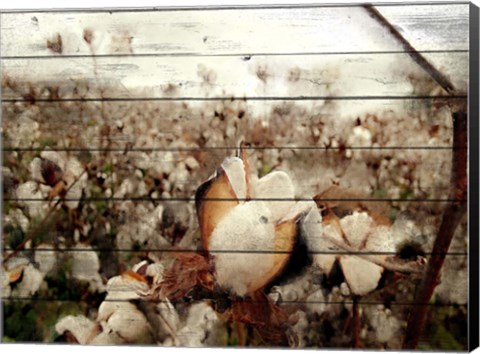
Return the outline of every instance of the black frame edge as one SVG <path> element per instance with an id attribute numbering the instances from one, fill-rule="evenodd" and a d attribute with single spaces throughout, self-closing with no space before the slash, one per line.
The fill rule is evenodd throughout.
<path id="1" fill-rule="evenodd" d="M 469 69 L 469 91 L 468 95 L 469 125 L 469 220 L 469 298 L 468 309 L 469 321 L 468 350 L 472 351 L 479 346 L 479 260 L 480 256 L 479 241 L 479 147 L 479 7 L 470 2 L 469 41 L 470 48 Z"/>

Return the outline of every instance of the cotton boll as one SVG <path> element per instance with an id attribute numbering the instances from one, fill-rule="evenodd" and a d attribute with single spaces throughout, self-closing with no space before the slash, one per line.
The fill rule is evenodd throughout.
<path id="1" fill-rule="evenodd" d="M 110 329 L 115 332 L 129 343 L 146 343 L 150 342 L 150 334 L 151 330 L 150 326 L 142 312 L 137 309 L 135 305 L 129 303 L 125 303 L 120 310 L 114 312 L 107 321 L 107 325 L 103 329 L 108 331 Z"/>
<path id="2" fill-rule="evenodd" d="M 21 297 L 27 297 L 31 296 L 36 293 L 42 284 L 44 275 L 30 263 L 23 271 L 23 275 L 22 280 L 17 286 L 14 290 L 15 295 Z"/>
<path id="3" fill-rule="evenodd" d="M 298 318 L 295 324 L 290 328 L 289 333 L 290 331 L 289 338 L 289 343 L 291 347 L 305 348 L 306 344 L 306 339 L 307 333 L 309 326 L 309 322 L 306 313 L 299 310 L 291 316 Z"/>
<path id="4" fill-rule="evenodd" d="M 292 281 L 284 285 L 278 286 L 273 287 L 270 294 L 272 298 L 276 296 L 274 295 L 278 295 L 278 301 L 287 301 L 285 302 L 303 300 L 308 292 L 311 291 L 311 280 L 310 273 L 307 273 L 302 276 L 298 277 Z"/>
<path id="5" fill-rule="evenodd" d="M 45 275 L 52 270 L 55 265 L 57 261 L 57 253 L 53 250 L 49 250 L 53 248 L 52 245 L 45 244 L 41 244 L 36 247 L 35 258 L 34 256 L 35 261 L 39 266 L 39 270 Z M 44 249 L 49 249 L 48 251 Z"/>
<path id="6" fill-rule="evenodd" d="M 19 185 L 16 191 L 16 196 L 19 200 L 26 199 L 43 199 L 47 196 L 38 188 L 37 183 L 29 181 L 20 185 Z M 48 207 L 47 203 L 42 203 L 22 202 L 27 208 L 30 217 L 43 217 L 47 211 Z"/>
<path id="7" fill-rule="evenodd" d="M 375 308 L 370 311 L 367 311 L 367 316 L 369 320 L 370 324 L 374 330 L 375 336 L 377 341 L 381 343 L 385 343 L 389 341 L 397 333 L 400 328 L 400 322 L 392 315 L 390 310 L 381 308 L 379 309 Z"/>
<path id="8" fill-rule="evenodd" d="M 93 290 L 104 291 L 105 287 L 99 274 L 100 266 L 100 262 L 98 256 L 94 251 L 91 246 L 84 244 L 78 244 L 73 248 L 80 249 L 79 251 L 75 251 L 71 253 L 72 259 L 72 268 L 71 272 L 73 277 L 79 280 L 88 281 Z"/>
<path id="9" fill-rule="evenodd" d="M 29 169 L 32 179 L 39 181 L 43 181 L 43 178 L 41 172 L 41 167 L 42 161 L 40 158 L 36 157 L 31 161 L 29 165 Z"/>
<path id="10" fill-rule="evenodd" d="M 11 224 L 18 225 L 21 227 L 22 231 L 26 232 L 28 230 L 30 222 L 28 218 L 24 215 L 21 209 L 17 208 L 11 210 L 8 214 L 4 216 L 4 224 Z"/>
<path id="11" fill-rule="evenodd" d="M 325 298 L 321 289 L 318 289 L 307 297 L 305 301 L 306 301 L 307 307 L 308 310 L 313 313 L 322 314 L 325 310 L 325 302 L 326 304 Z"/>
<path id="12" fill-rule="evenodd" d="M 56 323 L 55 327 L 56 333 L 63 334 L 67 331 L 71 333 L 75 338 L 80 345 L 88 344 L 91 339 L 98 333 L 98 328 L 97 324 L 84 316 L 73 316 L 69 315 L 69 316 L 64 317 Z"/>
<path id="13" fill-rule="evenodd" d="M 239 205 L 230 211 L 219 223 L 212 233 L 209 246 L 209 252 L 215 257 L 215 264 L 216 280 L 221 286 L 232 290 L 240 296 L 245 295 L 253 282 L 268 272 L 273 267 L 273 254 L 267 252 L 274 250 L 275 229 L 271 222 L 272 214 L 264 202 L 253 201 Z M 246 253 L 214 252 L 217 251 L 260 251 L 266 251 L 266 253 Z"/>
<path id="14" fill-rule="evenodd" d="M 180 345 L 190 347 L 197 347 L 205 345 L 205 341 L 207 338 L 208 334 L 214 327 L 218 321 L 218 317 L 214 310 L 207 303 L 201 302 L 191 306 L 189 310 L 185 326 L 176 334 L 180 341 Z"/>

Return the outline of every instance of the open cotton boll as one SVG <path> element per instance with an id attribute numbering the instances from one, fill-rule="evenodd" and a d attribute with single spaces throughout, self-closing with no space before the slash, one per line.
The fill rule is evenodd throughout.
<path id="1" fill-rule="evenodd" d="M 37 292 L 42 284 L 44 278 L 44 274 L 43 274 L 30 263 L 23 271 L 23 276 L 21 282 L 17 286 L 17 288 L 12 291 L 16 296 L 23 297 L 27 297 L 31 296 Z"/>
<path id="2" fill-rule="evenodd" d="M 71 315 L 64 317 L 56 323 L 55 328 L 56 332 L 61 335 L 68 331 L 73 335 L 79 344 L 83 345 L 89 343 L 93 336 L 97 334 L 98 327 L 97 324 L 86 317 L 81 315 L 79 316 L 74 316 Z"/>
<path id="3" fill-rule="evenodd" d="M 208 303 L 202 302 L 191 306 L 189 310 L 185 326 L 180 329 L 176 334 L 176 335 L 180 341 L 180 346 L 195 347 L 199 347 L 206 344 L 205 341 L 207 339 L 208 335 L 214 328 L 218 321 L 218 316 Z"/>
<path id="4" fill-rule="evenodd" d="M 274 250 L 275 229 L 272 221 L 272 213 L 264 202 L 252 201 L 237 206 L 228 213 L 219 223 L 212 233 L 209 246 L 209 252 L 215 257 L 215 265 L 216 279 L 220 286 L 232 290 L 240 296 L 245 295 L 253 282 L 268 272 L 273 267 L 273 254 L 268 252 Z M 253 253 L 244 253 L 220 252 L 223 251 L 261 251 L 267 252 Z"/>
<path id="5" fill-rule="evenodd" d="M 40 272 L 45 275 L 53 269 L 57 262 L 58 257 L 57 253 L 54 249 L 53 245 L 42 243 L 37 246 L 36 249 L 39 252 L 35 252 L 34 259 L 37 264 L 38 264 Z"/>
<path id="6" fill-rule="evenodd" d="M 128 302 L 124 303 L 115 311 L 111 315 L 102 326 L 104 331 L 110 332 L 110 330 L 116 333 L 127 342 L 134 343 L 146 343 L 150 342 L 150 338 L 151 328 L 144 314 L 138 310 L 136 306 Z"/>
<path id="7" fill-rule="evenodd" d="M 20 184 L 16 190 L 16 196 L 19 201 L 31 199 L 36 199 L 41 200 L 45 198 L 47 193 L 43 194 L 40 186 L 40 189 L 36 182 L 31 181 L 27 181 L 26 183 Z M 22 204 L 27 208 L 30 217 L 43 217 L 46 213 L 48 209 L 48 203 L 35 203 L 23 201 L 19 203 Z"/>
<path id="8" fill-rule="evenodd" d="M 74 248 L 79 250 L 71 253 L 72 259 L 72 276 L 76 279 L 86 281 L 88 281 L 92 289 L 100 292 L 106 290 L 99 273 L 100 269 L 100 262 L 98 256 L 90 245 L 78 243 Z"/>

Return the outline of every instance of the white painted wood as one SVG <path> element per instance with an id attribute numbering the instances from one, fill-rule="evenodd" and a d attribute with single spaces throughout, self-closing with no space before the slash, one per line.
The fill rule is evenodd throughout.
<path id="1" fill-rule="evenodd" d="M 413 77 L 428 81 L 429 77 L 406 53 L 396 54 L 352 54 L 307 56 L 303 55 L 287 56 L 255 56 L 246 61 L 239 57 L 173 57 L 74 58 L 2 60 L 3 75 L 10 77 L 17 82 L 20 95 L 27 93 L 31 82 L 38 90 L 43 86 L 60 86 L 60 98 L 80 97 L 73 90 L 80 84 L 88 84 L 89 89 L 81 98 L 156 98 L 254 97 L 292 97 L 387 96 L 427 95 L 434 93 L 421 87 L 414 88 L 409 78 Z M 426 56 L 452 80 L 457 89 L 466 91 L 468 79 L 468 53 L 430 53 Z M 17 94 L 4 89 L 3 99 L 18 98 Z"/>
<path id="2" fill-rule="evenodd" d="M 45 56 L 58 55 L 47 48 L 47 41 L 59 33 L 62 38 L 62 55 L 155 54 L 161 55 L 176 54 L 195 54 L 222 55 L 226 54 L 291 53 L 397 51 L 401 49 L 378 23 L 371 19 L 362 7 L 337 7 L 224 10 L 124 12 L 77 13 L 73 12 L 57 13 L 11 13 L 1 14 L 1 56 Z M 378 10 L 406 37 L 417 50 L 468 50 L 468 4 L 445 5 L 379 6 Z M 88 44 L 83 37 L 84 29 L 90 29 L 93 34 L 92 45 Z"/>

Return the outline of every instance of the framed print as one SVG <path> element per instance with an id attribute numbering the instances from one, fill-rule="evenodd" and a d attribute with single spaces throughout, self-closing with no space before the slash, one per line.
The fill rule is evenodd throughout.
<path id="1" fill-rule="evenodd" d="M 478 346 L 478 71 L 479 38 L 478 7 L 471 3 L 446 1 L 360 4 L 235 5 L 182 7 L 1 10 L 0 37 L 2 132 L 2 246 L 1 272 L 2 338 L 3 343 L 63 343 L 83 345 L 348 349 L 447 351 L 470 351 Z"/>

